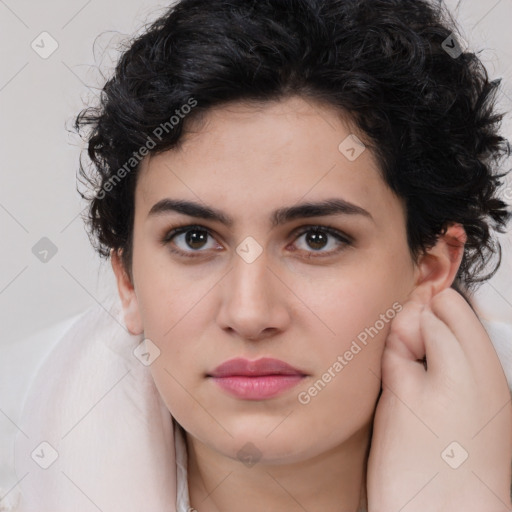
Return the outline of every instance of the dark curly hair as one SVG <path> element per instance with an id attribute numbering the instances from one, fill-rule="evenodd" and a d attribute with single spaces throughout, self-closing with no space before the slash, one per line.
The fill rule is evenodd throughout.
<path id="1" fill-rule="evenodd" d="M 329 105 L 354 122 L 366 146 L 376 154 L 384 181 L 405 202 L 407 213 L 407 240 L 413 260 L 433 246 L 451 222 L 461 223 L 468 235 L 463 258 L 453 287 L 462 293 L 494 275 L 501 262 L 501 244 L 491 236 L 491 228 L 503 233 L 511 214 L 497 194 L 506 173 L 497 174 L 502 158 L 510 156 L 512 146 L 498 132 L 504 113 L 495 112 L 496 93 L 502 80 L 490 81 L 485 67 L 475 53 L 465 50 L 452 36 L 458 32 L 455 20 L 441 3 L 420 0 L 180 0 L 133 39 L 118 60 L 112 77 L 103 86 L 99 107 L 86 108 L 76 117 L 74 127 L 79 133 L 87 126 L 88 155 L 96 171 L 88 176 L 80 159 L 80 174 L 94 190 L 91 196 L 78 191 L 89 202 L 86 220 L 90 240 L 101 256 L 108 258 L 111 250 L 121 250 L 123 265 L 131 278 L 135 186 L 141 154 L 156 154 L 178 146 L 191 122 L 200 119 L 212 107 L 235 101 L 269 102 L 295 95 Z M 480 275 L 495 254 L 499 260 L 489 273 Z"/>

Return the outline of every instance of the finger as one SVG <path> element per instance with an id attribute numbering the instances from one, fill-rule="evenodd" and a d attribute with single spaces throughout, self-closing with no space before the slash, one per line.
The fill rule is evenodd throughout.
<path id="1" fill-rule="evenodd" d="M 433 293 L 431 286 L 421 285 L 412 290 L 401 312 L 395 318 L 391 325 L 387 342 L 391 350 L 401 354 L 403 357 L 412 361 L 421 361 L 425 356 L 425 348 L 420 329 L 420 315 L 421 311 L 424 307 L 429 305 Z"/>
<path id="2" fill-rule="evenodd" d="M 485 329 L 471 308 L 460 294 L 452 289 L 446 289 L 436 295 L 431 302 L 431 308 L 434 314 L 446 324 L 460 344 L 467 358 L 475 369 L 480 368 L 483 370 L 500 362 L 493 346 Z"/>
<path id="3" fill-rule="evenodd" d="M 408 301 L 392 322 L 388 334 L 386 345 L 391 351 L 396 352 L 406 359 L 414 361 L 422 359 L 425 354 L 424 344 L 422 339 L 419 324 L 421 310 L 425 307 L 421 303 L 413 301 Z"/>
<path id="4" fill-rule="evenodd" d="M 381 363 L 381 378 L 383 387 L 388 387 L 396 393 L 400 388 L 408 393 L 415 394 L 415 390 L 427 377 L 423 362 L 409 359 L 404 357 L 403 355 L 396 351 L 385 349 L 382 356 Z"/>
<path id="5" fill-rule="evenodd" d="M 454 334 L 448 326 L 432 312 L 430 308 L 426 307 L 421 313 L 420 328 L 425 345 L 427 365 L 427 372 L 430 378 L 436 378 L 442 375 L 453 375 L 468 365 L 465 354 L 460 344 Z"/>
<path id="6" fill-rule="evenodd" d="M 420 316 L 423 305 L 417 302 L 408 301 L 392 322 L 386 341 L 382 359 L 382 381 L 392 388 L 401 383 L 405 385 L 403 381 L 405 378 L 411 386 L 410 379 L 417 380 L 424 377 L 425 369 L 422 361 L 425 355 L 425 347 L 420 329 Z"/>

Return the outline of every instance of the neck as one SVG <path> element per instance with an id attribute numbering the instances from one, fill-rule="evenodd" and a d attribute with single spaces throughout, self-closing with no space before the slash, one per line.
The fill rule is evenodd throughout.
<path id="1" fill-rule="evenodd" d="M 190 506 L 198 512 L 258 512 L 262 510 L 279 510 L 285 512 L 304 512 L 304 510 L 321 510 L 325 512 L 357 512 L 366 510 L 366 471 L 371 433 L 371 426 L 366 426 L 340 445 L 315 457 L 292 464 L 283 465 L 258 463 L 249 467 L 208 447 L 185 432 L 188 457 L 188 479 Z"/>

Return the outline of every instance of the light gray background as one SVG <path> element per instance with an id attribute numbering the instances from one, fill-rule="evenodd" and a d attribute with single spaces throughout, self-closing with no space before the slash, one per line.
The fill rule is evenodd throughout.
<path id="1" fill-rule="evenodd" d="M 141 1 L 57 0 L 42 2 L 23 0 L 0 0 L 0 170 L 0 303 L 2 336 L 0 342 L 0 432 L 2 441 L 0 459 L 6 460 L 3 454 L 10 453 L 9 436 L 14 433 L 22 396 L 34 369 L 48 345 L 57 336 L 54 325 L 64 326 L 69 318 L 96 303 L 102 303 L 115 289 L 110 263 L 100 262 L 89 242 L 80 215 L 85 205 L 76 191 L 76 175 L 80 150 L 86 146 L 77 136 L 68 132 L 77 113 L 97 95 L 104 81 L 99 69 L 107 76 L 117 56 L 115 46 L 163 12 L 170 2 Z M 500 99 L 503 110 L 512 112 L 512 0 L 449 0 L 447 4 L 460 22 L 462 36 L 472 50 L 482 50 L 480 56 L 492 77 L 504 77 Z M 490 318 L 512 321 L 512 238 L 510 234 L 501 238 L 504 254 L 501 269 L 477 294 L 478 307 Z M 48 237 L 57 248 L 56 255 L 45 264 L 35 257 L 31 249 L 43 237 Z M 31 46 L 33 40 L 40 41 L 42 32 L 48 32 L 59 46 L 48 58 L 42 58 Z M 512 141 L 512 115 L 508 114 L 504 126 L 503 133 Z M 512 180 L 509 176 L 507 198 L 512 201 Z M 18 363 L 23 360 L 23 368 L 9 363 L 16 354 Z"/>

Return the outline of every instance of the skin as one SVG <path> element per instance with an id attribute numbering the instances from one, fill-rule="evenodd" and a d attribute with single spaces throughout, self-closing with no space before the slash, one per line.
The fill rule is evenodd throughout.
<path id="1" fill-rule="evenodd" d="M 337 149 L 350 133 L 364 139 L 347 119 L 331 108 L 296 97 L 262 105 L 236 103 L 210 110 L 204 122 L 187 135 L 182 147 L 143 160 L 135 195 L 134 245 L 131 281 L 116 251 L 111 255 L 128 331 L 148 337 L 162 352 L 150 367 L 157 389 L 172 415 L 187 431 L 190 505 L 199 511 L 355 511 L 365 502 L 367 470 L 370 493 L 381 499 L 393 470 L 396 442 L 388 432 L 395 428 L 389 391 L 383 393 L 385 406 L 379 414 L 383 434 L 367 468 L 369 441 L 381 382 L 386 340 L 395 320 L 386 322 L 374 337 L 307 404 L 299 403 L 298 394 L 309 390 L 350 347 L 357 336 L 398 303 L 410 329 L 395 346 L 395 353 L 406 354 L 399 362 L 419 368 L 423 342 L 403 341 L 418 338 L 419 319 L 410 313 L 410 298 L 424 305 L 452 284 L 462 257 L 464 230 L 455 224 L 419 262 L 412 262 L 406 239 L 404 205 L 382 179 L 372 152 L 367 148 L 352 162 Z M 236 356 L 252 359 L 274 356 L 308 374 L 298 385 L 274 398 L 259 401 L 239 399 L 227 394 L 205 375 L 221 363 Z M 364 209 L 372 216 L 351 214 L 296 219 L 272 228 L 268 217 L 275 208 L 339 197 Z M 152 205 L 165 198 L 188 200 L 217 208 L 234 219 L 231 228 L 211 219 L 197 218 L 173 212 L 147 217 Z M 164 246 L 160 241 L 173 227 L 198 224 L 210 234 L 200 245 L 188 246 L 183 233 Z M 354 239 L 352 244 L 339 243 L 331 234 L 315 245 L 298 229 L 317 226 L 329 226 Z M 255 239 L 263 252 L 250 264 L 235 251 L 248 235 Z M 483 377 L 494 379 L 502 398 L 504 376 L 499 363 L 491 357 Z M 237 454 L 249 442 L 257 463 L 248 467 Z M 410 427 L 411 444 L 419 426 L 402 413 L 401 431 Z M 395 492 L 390 507 L 411 498 L 410 488 Z M 400 363 L 388 367 L 390 382 L 399 383 Z M 170 248 L 196 254 L 195 259 L 177 255 Z M 421 395 L 421 388 L 415 387 L 409 400 Z M 396 469 L 403 469 L 411 460 L 401 460 Z M 397 348 L 414 344 L 415 351 Z M 370 500 L 371 510 L 382 510 Z M 487 356 L 493 351 L 488 342 Z"/>

